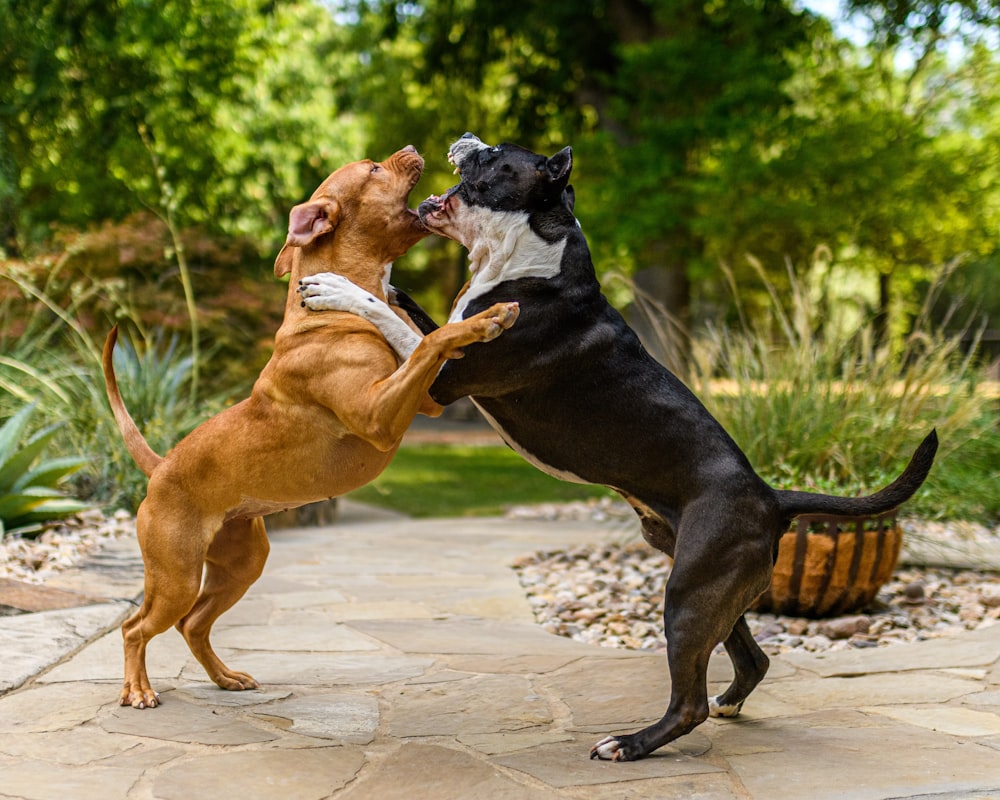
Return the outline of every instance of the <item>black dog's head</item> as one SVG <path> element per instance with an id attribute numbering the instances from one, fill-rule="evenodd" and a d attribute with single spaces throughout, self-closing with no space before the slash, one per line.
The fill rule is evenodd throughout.
<path id="1" fill-rule="evenodd" d="M 471 205 L 484 205 L 496 210 L 521 210 L 530 212 L 550 208 L 562 202 L 572 167 L 572 149 L 568 146 L 550 158 L 532 152 L 515 144 L 505 143 L 490 147 L 471 133 L 467 133 L 452 145 L 449 151 L 449 161 L 455 165 L 462 178 L 465 198 Z"/>
<path id="2" fill-rule="evenodd" d="M 505 143 L 491 147 L 471 133 L 466 133 L 450 147 L 448 157 L 463 180 L 441 196 L 432 196 L 419 205 L 418 213 L 425 225 L 432 230 L 471 247 L 476 234 L 475 221 L 480 215 L 471 212 L 478 210 L 493 212 L 517 212 L 531 216 L 561 208 L 572 214 L 573 194 L 568 182 L 572 167 L 572 151 L 569 146 L 548 158 L 514 144 Z"/>

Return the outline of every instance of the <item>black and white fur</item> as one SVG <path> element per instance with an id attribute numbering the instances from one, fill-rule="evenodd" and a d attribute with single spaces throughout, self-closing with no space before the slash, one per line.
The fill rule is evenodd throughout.
<path id="1" fill-rule="evenodd" d="M 469 249 L 471 277 L 450 318 L 465 318 L 499 301 L 519 301 L 520 323 L 487 348 L 470 345 L 463 359 L 446 362 L 430 392 L 443 405 L 469 394 L 509 445 L 543 470 L 564 479 L 607 485 L 620 493 L 639 515 L 645 540 L 674 559 L 665 591 L 664 624 L 671 684 L 668 708 L 660 721 L 633 734 L 609 736 L 593 746 L 591 757 L 621 761 L 638 759 L 697 727 L 708 715 L 735 716 L 770 664 L 753 638 L 742 614 L 769 584 L 778 541 L 796 514 L 811 513 L 862 515 L 889 511 L 908 499 L 923 482 L 932 465 L 938 441 L 933 431 L 925 438 L 899 479 L 872 496 L 852 498 L 771 489 L 755 472 L 744 454 L 689 389 L 645 351 L 636 335 L 602 295 L 584 236 L 573 214 L 573 197 L 568 182 L 573 160 L 569 147 L 549 158 L 509 143 L 491 147 L 469 133 L 453 144 L 449 156 L 461 173 L 462 183 L 420 205 L 420 216 L 429 229 L 460 242 Z M 385 305 L 377 312 L 345 286 L 327 294 L 323 277 L 302 289 L 308 307 L 353 310 L 393 329 L 402 324 Z M 718 698 L 707 697 L 706 674 L 710 653 L 721 640 L 734 666 L 734 681 Z M 396 300 L 426 332 L 435 324 L 403 294 Z"/>

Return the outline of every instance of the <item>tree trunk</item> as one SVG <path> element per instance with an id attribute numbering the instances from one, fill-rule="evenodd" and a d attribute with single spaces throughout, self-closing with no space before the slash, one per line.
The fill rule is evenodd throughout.
<path id="1" fill-rule="evenodd" d="M 878 307 L 873 320 L 873 325 L 876 345 L 881 345 L 888 341 L 891 294 L 891 274 L 879 272 L 879 287 Z"/>

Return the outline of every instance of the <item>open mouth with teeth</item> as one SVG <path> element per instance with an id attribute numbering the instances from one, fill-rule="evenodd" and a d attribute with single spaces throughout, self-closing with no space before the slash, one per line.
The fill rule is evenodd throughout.
<path id="1" fill-rule="evenodd" d="M 424 225 L 431 228 L 443 226 L 452 221 L 453 215 L 462 200 L 456 196 L 463 186 L 461 182 L 446 191 L 443 195 L 431 195 L 418 206 L 418 214 Z M 473 152 L 484 147 L 483 142 L 471 134 L 467 134 L 451 145 L 447 154 L 448 162 L 454 166 L 454 174 L 461 176 L 461 163 Z"/>
<path id="2" fill-rule="evenodd" d="M 417 211 L 422 222 L 431 228 L 435 223 L 443 223 L 449 221 L 457 203 L 455 196 L 461 184 L 457 184 L 449 189 L 442 195 L 432 195 L 419 204 Z"/>

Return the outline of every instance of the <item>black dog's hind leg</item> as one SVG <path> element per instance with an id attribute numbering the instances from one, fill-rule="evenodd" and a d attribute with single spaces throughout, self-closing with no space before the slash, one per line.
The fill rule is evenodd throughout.
<path id="1" fill-rule="evenodd" d="M 686 509 L 679 526 L 674 564 L 665 589 L 664 629 L 671 682 L 671 692 L 667 711 L 660 721 L 634 734 L 607 737 L 592 748 L 591 757 L 621 761 L 636 760 L 692 730 L 710 715 L 706 678 L 709 658 L 716 644 L 724 640 L 732 646 L 739 664 L 730 697 L 737 698 L 752 687 L 755 670 L 747 670 L 748 661 L 753 663 L 752 638 L 742 616 L 747 607 L 768 585 L 772 567 L 771 536 L 754 536 L 740 531 L 739 522 L 761 517 L 758 509 L 731 509 L 729 514 L 718 515 L 718 501 L 707 498 Z"/>
<path id="2" fill-rule="evenodd" d="M 741 616 L 724 642 L 724 646 L 734 667 L 734 678 L 729 687 L 721 694 L 709 699 L 709 712 L 712 717 L 734 717 L 738 715 L 745 700 L 764 677 L 769 667 L 769 660 L 752 636 L 744 616 Z"/>

